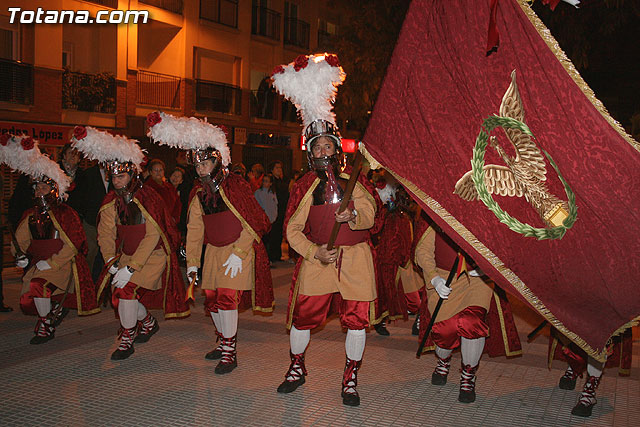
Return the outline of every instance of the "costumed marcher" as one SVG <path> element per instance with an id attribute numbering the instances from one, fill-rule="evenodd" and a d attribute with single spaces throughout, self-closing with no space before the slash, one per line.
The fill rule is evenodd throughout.
<path id="1" fill-rule="evenodd" d="M 554 328 L 552 328 L 549 341 L 548 354 L 548 365 L 550 370 L 553 359 L 564 360 L 569 365 L 559 382 L 559 389 L 574 390 L 578 377 L 582 377 L 586 370 L 587 376 L 580 398 L 572 410 L 572 415 L 587 417 L 591 416 L 593 408 L 597 402 L 596 397 L 596 391 L 605 368 L 613 368 L 618 367 L 618 376 L 629 376 L 632 362 L 632 329 L 630 328 L 610 339 L 607 345 L 607 359 L 604 365 L 586 354 L 587 353 Z"/>
<path id="2" fill-rule="evenodd" d="M 202 273 L 202 288 L 206 294 L 205 306 L 215 325 L 220 344 L 205 356 L 206 359 L 220 360 L 215 369 L 216 374 L 230 373 L 237 365 L 236 343 L 237 339 L 238 311 L 243 293 L 248 297 L 254 310 L 269 312 L 273 309 L 273 291 L 268 257 L 261 238 L 270 228 L 269 220 L 252 193 L 249 184 L 240 176 L 229 173 L 230 154 L 225 134 L 220 128 L 195 118 L 176 117 L 160 112 L 153 112 L 146 118 L 149 128 L 148 135 L 153 141 L 188 151 L 188 158 L 195 167 L 198 177 L 191 192 L 188 211 L 186 246 L 187 275 L 193 282 L 201 265 L 202 244 L 206 245 Z"/>
<path id="3" fill-rule="evenodd" d="M 149 186 L 143 186 L 139 176 L 139 167 L 145 155 L 135 141 L 122 136 L 115 136 L 91 127 L 78 127 L 74 129 L 74 146 L 86 156 L 105 165 L 113 188 L 106 196 L 98 214 L 98 243 L 105 262 L 105 266 L 98 282 L 98 299 L 110 281 L 112 285 L 112 303 L 120 318 L 120 343 L 111 356 L 111 360 L 122 360 L 134 353 L 134 343 L 146 343 L 159 329 L 157 320 L 149 313 L 148 309 L 164 309 L 165 318 L 177 318 L 189 315 L 189 309 L 185 299 L 185 286 L 178 264 L 176 250 L 181 237 L 160 195 Z"/>
<path id="4" fill-rule="evenodd" d="M 467 271 L 466 266 L 473 265 L 473 261 L 456 246 L 423 211 L 414 224 L 415 239 L 412 255 L 416 265 L 422 269 L 427 292 L 427 303 L 422 306 L 419 314 L 421 319 L 420 330 L 420 338 L 424 336 L 428 324 L 439 299 L 444 300 L 427 341 L 427 349 L 435 348 L 437 364 L 432 376 L 431 384 L 438 385 L 446 384 L 450 366 L 452 350 L 461 347 L 462 361 L 460 383 L 459 402 L 470 403 L 476 401 L 475 382 L 481 356 L 486 349 L 490 356 L 504 355 L 511 356 L 521 354 L 521 348 L 510 307 L 502 290 L 484 281 L 479 277 L 483 274 L 477 269 Z M 457 256 L 460 262 L 450 287 L 446 286 L 446 280 Z M 489 336 L 490 327 L 496 332 Z M 503 334 L 498 333 L 502 327 Z"/>
<path id="5" fill-rule="evenodd" d="M 27 136 L 10 136 L 2 139 L 0 146 L 0 162 L 31 177 L 34 189 L 34 206 L 26 210 L 17 227 L 12 252 L 16 257 L 16 265 L 25 269 L 20 301 L 21 308 L 27 314 L 37 314 L 38 318 L 31 344 L 42 344 L 54 338 L 56 328 L 70 308 L 77 309 L 79 315 L 87 315 L 99 312 L 94 285 L 85 259 L 87 244 L 80 220 L 76 212 L 64 202 L 71 180 L 55 162 L 40 152 L 37 142 Z"/>
<path id="6" fill-rule="evenodd" d="M 338 86 L 344 81 L 345 75 L 335 55 L 299 55 L 292 64 L 276 67 L 272 76 L 274 88 L 297 106 L 303 121 L 307 158 L 310 170 L 293 185 L 285 217 L 284 232 L 290 246 L 301 255 L 296 264 L 290 293 L 287 325 L 290 329 L 290 353 L 291 363 L 277 391 L 281 393 L 291 393 L 304 383 L 307 373 L 304 361 L 305 351 L 310 339 L 310 331 L 324 323 L 332 305 L 338 308 L 341 323 L 347 330 L 346 341 L 346 363 L 343 376 L 341 396 L 345 405 L 356 406 L 360 403 L 357 387 L 357 373 L 360 368 L 365 347 L 366 329 L 370 323 L 372 302 L 376 298 L 375 275 L 371 246 L 371 234 L 377 232 L 381 225 L 381 203 L 374 189 L 364 176 L 359 176 L 347 209 L 338 214 L 337 210 L 342 199 L 350 170 L 343 168 L 344 156 L 332 109 Z M 334 249 L 326 249 L 330 233 L 336 221 L 341 223 Z"/>

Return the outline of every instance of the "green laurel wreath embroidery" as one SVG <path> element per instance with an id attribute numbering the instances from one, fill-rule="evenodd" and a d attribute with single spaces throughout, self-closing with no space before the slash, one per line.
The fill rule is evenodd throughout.
<path id="1" fill-rule="evenodd" d="M 566 231 L 572 227 L 577 218 L 577 207 L 575 201 L 575 196 L 568 184 L 561 174 L 553 159 L 546 151 L 541 149 L 563 184 L 568 199 L 569 211 L 568 217 L 563 221 L 563 225 L 549 228 L 537 228 L 519 221 L 500 208 L 487 189 L 484 179 L 484 173 L 483 168 L 485 164 L 484 157 L 490 133 L 497 127 L 517 129 L 535 139 L 527 125 L 515 119 L 493 115 L 484 120 L 481 130 L 476 139 L 471 162 L 472 166 L 472 178 L 481 201 L 495 214 L 498 219 L 512 230 L 527 237 L 534 237 L 539 240 L 548 239 L 560 239 L 565 235 Z"/>

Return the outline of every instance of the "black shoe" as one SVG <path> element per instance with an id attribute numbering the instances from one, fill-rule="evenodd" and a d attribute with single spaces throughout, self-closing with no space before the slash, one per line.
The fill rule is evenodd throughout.
<path id="1" fill-rule="evenodd" d="M 217 346 L 215 349 L 209 352 L 205 355 L 205 359 L 210 360 L 218 360 L 222 358 L 222 352 Z"/>
<path id="2" fill-rule="evenodd" d="M 447 375 L 441 375 L 435 372 L 433 372 L 431 381 L 432 385 L 436 385 L 441 386 L 446 384 L 447 382 Z"/>
<path id="3" fill-rule="evenodd" d="M 567 376 L 564 376 L 560 378 L 559 383 L 559 388 L 565 390 L 574 390 L 576 385 L 577 377 L 571 378 Z"/>
<path id="4" fill-rule="evenodd" d="M 30 344 L 36 345 L 43 344 L 53 339 L 54 338 L 54 334 L 52 332 L 51 334 L 44 336 L 35 336 L 30 340 Z"/>
<path id="5" fill-rule="evenodd" d="M 136 337 L 134 340 L 134 343 L 144 343 L 148 342 L 151 337 L 152 336 L 159 330 L 159 326 L 157 322 L 157 320 L 154 325 L 148 333 L 144 333 L 140 332 Z"/>
<path id="6" fill-rule="evenodd" d="M 583 417 L 590 417 L 592 414 L 592 410 L 595 405 L 595 404 L 588 405 L 584 405 L 580 403 L 579 403 L 572 409 L 571 414 L 573 415 Z"/>
<path id="7" fill-rule="evenodd" d="M 419 335 L 419 327 L 420 329 L 419 317 L 416 317 L 416 319 L 414 322 L 412 326 L 412 332 L 411 330 L 412 335 L 417 336 Z"/>
<path id="8" fill-rule="evenodd" d="M 374 325 L 374 328 L 379 335 L 385 336 L 389 336 L 390 334 L 386 327 L 385 323 L 384 321 Z"/>
<path id="9" fill-rule="evenodd" d="M 111 356 L 111 360 L 122 360 L 126 359 L 131 356 L 134 352 L 134 348 L 132 344 L 130 347 L 125 350 L 121 350 L 117 349 L 113 352 Z"/>
<path id="10" fill-rule="evenodd" d="M 233 371 L 237 366 L 237 362 L 238 361 L 234 360 L 230 363 L 227 363 L 219 362 L 214 371 L 216 374 L 220 374 L 220 375 L 229 373 Z"/>
<path id="11" fill-rule="evenodd" d="M 343 404 L 349 406 L 359 406 L 360 404 L 360 398 L 358 394 L 356 393 L 347 393 L 343 391 L 342 391 L 341 395 L 343 400 Z"/>
<path id="12" fill-rule="evenodd" d="M 458 401 L 462 403 L 471 403 L 475 401 L 476 399 L 476 395 L 475 391 L 468 391 L 460 390 Z"/>
<path id="13" fill-rule="evenodd" d="M 3 304 L 0 304 L 0 312 L 11 312 L 13 311 L 12 307 L 7 306 Z"/>
<path id="14" fill-rule="evenodd" d="M 297 388 L 305 383 L 305 377 L 304 375 L 299 378 L 299 379 L 291 381 L 286 380 L 286 379 L 278 386 L 277 391 L 279 393 L 290 393 L 296 390 Z"/>

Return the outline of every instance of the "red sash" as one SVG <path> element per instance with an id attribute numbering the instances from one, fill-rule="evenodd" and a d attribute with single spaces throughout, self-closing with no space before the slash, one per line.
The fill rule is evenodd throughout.
<path id="1" fill-rule="evenodd" d="M 334 204 L 327 204 L 311 206 L 305 228 L 304 233 L 311 242 L 321 245 L 328 242 L 335 220 L 334 212 L 339 208 L 339 203 Z M 347 223 L 342 223 L 336 239 L 335 246 L 352 246 L 367 241 L 369 230 L 351 230 Z M 354 209 L 354 202 L 349 202 L 348 209 Z"/>
<path id="2" fill-rule="evenodd" d="M 239 238 L 242 231 L 242 224 L 233 213 L 231 210 L 221 212 L 207 215 L 203 215 L 203 220 L 205 227 L 205 236 L 204 243 L 219 247 L 224 247 L 234 242 Z"/>
<path id="3" fill-rule="evenodd" d="M 117 225 L 117 234 L 118 238 L 117 245 L 122 244 L 122 253 L 131 256 L 135 253 L 140 243 L 145 236 L 146 232 L 146 224 L 138 224 L 136 225 Z M 121 243 L 123 238 L 124 242 Z"/>
<path id="4" fill-rule="evenodd" d="M 42 260 L 47 260 L 53 255 L 59 252 L 63 248 L 63 243 L 61 239 L 35 239 L 37 240 L 32 240 L 27 252 L 32 258 L 32 263 Z"/>

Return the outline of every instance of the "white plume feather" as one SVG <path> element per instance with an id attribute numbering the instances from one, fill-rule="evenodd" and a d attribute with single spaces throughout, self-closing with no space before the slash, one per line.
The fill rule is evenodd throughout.
<path id="1" fill-rule="evenodd" d="M 289 100 L 294 103 L 300 114 L 305 128 L 314 120 L 321 119 L 329 122 L 335 125 L 335 115 L 332 110 L 337 93 L 337 87 L 344 82 L 346 75 L 342 67 L 330 65 L 326 60 L 328 54 L 307 55 L 308 63 L 306 67 L 295 70 L 295 61 L 276 71 L 272 76 L 273 85 L 279 93 Z"/>
<path id="2" fill-rule="evenodd" d="M 375 187 L 381 200 L 384 204 L 388 204 L 390 200 L 395 199 L 395 195 L 396 193 L 397 187 L 389 183 L 387 183 L 384 188 L 379 188 Z"/>
<path id="3" fill-rule="evenodd" d="M 37 141 L 34 140 L 34 145 L 32 149 L 26 151 L 22 146 L 22 140 L 30 137 L 23 135 L 10 137 L 5 146 L 0 145 L 0 162 L 4 163 L 13 169 L 26 174 L 36 179 L 49 178 L 56 182 L 61 199 L 66 197 L 66 192 L 71 184 L 71 180 L 62 170 L 59 165 L 40 151 Z"/>
<path id="4" fill-rule="evenodd" d="M 72 139 L 73 147 L 84 154 L 87 158 L 103 163 L 116 160 L 120 162 L 132 162 L 140 172 L 144 156 L 143 150 L 138 145 L 138 140 L 129 139 L 124 136 L 116 135 L 87 126 L 85 127 L 87 134 L 84 138 L 78 139 L 74 135 Z"/>
<path id="5" fill-rule="evenodd" d="M 226 166 L 231 162 L 230 154 L 225 133 L 222 129 L 212 124 L 194 117 L 178 117 L 162 112 L 158 112 L 161 121 L 149 127 L 147 136 L 159 144 L 186 150 L 213 148 L 221 153 L 223 165 Z"/>

